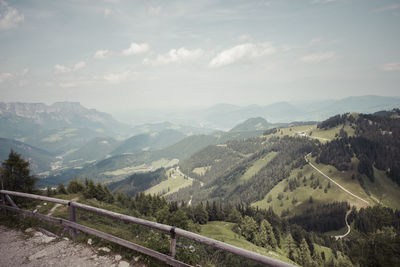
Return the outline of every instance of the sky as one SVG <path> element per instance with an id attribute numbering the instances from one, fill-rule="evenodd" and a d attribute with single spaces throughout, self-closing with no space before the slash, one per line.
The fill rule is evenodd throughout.
<path id="1" fill-rule="evenodd" d="M 386 0 L 205 0 L 198 1 L 180 0 L 159 1 L 145 0 L 88 0 L 40 1 L 0 0 L 0 102 L 41 102 L 49 104 L 59 101 L 77 101 L 87 107 L 109 112 L 140 109 L 181 108 L 210 106 L 217 103 L 227 103 L 239 105 L 265 105 L 281 101 L 302 101 L 337 98 L 360 95 L 400 96 L 400 1 Z"/>

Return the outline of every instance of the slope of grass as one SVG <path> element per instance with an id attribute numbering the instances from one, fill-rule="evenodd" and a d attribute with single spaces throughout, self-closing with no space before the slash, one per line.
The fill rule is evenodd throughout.
<path id="1" fill-rule="evenodd" d="M 252 204 L 253 206 L 257 206 L 260 208 L 267 208 L 272 207 L 277 214 L 281 214 L 285 210 L 289 210 L 291 216 L 296 214 L 300 214 L 306 209 L 318 204 L 324 204 L 339 201 L 346 201 L 357 207 L 363 207 L 367 205 L 360 200 L 350 195 L 344 191 L 317 172 L 310 165 L 306 165 L 301 169 L 296 169 L 292 171 L 289 179 L 293 179 L 297 177 L 298 174 L 301 170 L 303 177 L 299 179 L 300 186 L 292 191 L 288 189 L 284 192 L 285 187 L 288 186 L 288 179 L 283 180 L 272 189 L 263 199 Z M 345 178 L 350 180 L 345 182 L 343 178 L 339 183 L 343 186 L 358 189 L 357 192 L 362 191 L 361 197 L 366 197 L 368 201 L 372 202 L 365 193 L 359 184 L 357 180 L 351 180 L 351 178 Z M 314 174 L 314 181 L 318 179 L 320 184 L 320 186 L 315 189 L 310 187 L 311 181 L 311 174 Z M 325 166 L 326 174 L 331 175 L 327 169 L 328 168 L 336 169 L 331 166 Z M 303 179 L 305 175 L 307 180 L 304 187 Z M 281 200 L 277 199 L 280 193 L 282 196 Z M 272 200 L 273 201 L 268 202 L 270 195 Z M 310 196 L 312 199 L 312 203 L 310 203 Z M 330 188 L 327 187 L 330 182 Z M 325 193 L 325 188 L 328 191 Z M 321 165 L 320 167 L 325 167 Z"/>
<path id="2" fill-rule="evenodd" d="M 70 128 L 68 129 L 64 129 L 50 135 L 49 136 L 42 139 L 43 142 L 53 142 L 60 141 L 65 137 L 70 137 L 76 135 L 76 133 L 75 132 L 79 129 L 74 128 Z"/>
<path id="3" fill-rule="evenodd" d="M 146 190 L 145 193 L 150 194 L 163 195 L 165 196 L 178 191 L 179 189 L 192 185 L 193 181 L 194 180 L 190 178 L 186 178 L 179 173 L 180 172 L 175 171 L 175 169 L 171 169 L 166 172 L 168 179 Z"/>
<path id="4" fill-rule="evenodd" d="M 240 177 L 239 182 L 239 183 L 243 183 L 247 181 L 248 180 L 259 171 L 273 159 L 277 153 L 278 152 L 270 152 L 262 158 L 255 161 L 253 165 Z"/>
<path id="5" fill-rule="evenodd" d="M 352 175 L 355 174 L 358 163 L 358 160 L 355 158 L 352 159 L 353 170 L 345 171 L 341 171 L 337 170 L 334 166 L 322 164 L 315 163 L 315 159 L 309 156 L 308 158 L 310 162 L 320 170 L 342 186 L 354 194 L 362 198 L 372 204 L 375 202 L 365 191 L 360 185 L 357 179 L 352 179 Z M 353 201 L 354 197 L 346 193 L 350 204 L 354 205 L 358 208 L 367 206 L 365 205 L 367 204 L 358 199 L 355 201 Z"/>
<path id="6" fill-rule="evenodd" d="M 343 125 L 339 125 L 330 129 L 324 130 L 326 129 L 318 129 L 316 123 L 312 125 L 295 126 L 293 127 L 281 128 L 273 135 L 278 136 L 286 136 L 284 135 L 293 136 L 300 136 L 304 133 L 305 135 L 319 140 L 322 142 L 326 142 L 333 139 L 337 137 Z M 347 122 L 344 126 L 344 130 L 347 132 L 348 136 L 354 136 L 355 131 Z"/>
<path id="7" fill-rule="evenodd" d="M 235 246 L 248 250 L 270 257 L 286 262 L 294 264 L 291 260 L 280 254 L 283 251 L 278 250 L 278 252 L 270 251 L 267 248 L 259 247 L 248 241 L 244 237 L 239 235 L 232 230 L 234 223 L 219 221 L 213 221 L 201 226 L 200 234 L 229 244 Z"/>
<path id="8" fill-rule="evenodd" d="M 252 204 L 261 208 L 267 208 L 272 207 L 277 214 L 281 214 L 281 212 L 288 209 L 291 216 L 300 213 L 313 205 L 329 203 L 336 201 L 346 201 L 351 205 L 358 207 L 356 208 L 367 207 L 366 203 L 358 199 L 344 191 L 319 173 L 307 164 L 302 170 L 298 169 L 293 170 L 289 178 L 290 179 L 296 178 L 300 170 L 307 179 L 306 186 L 304 186 L 303 177 L 299 180 L 301 185 L 291 192 L 289 189 L 284 192 L 284 188 L 288 186 L 288 179 L 282 181 L 273 188 L 263 199 Z M 363 179 L 366 190 L 362 187 L 357 179 L 353 179 L 357 174 L 358 159 L 354 158 L 352 160 L 353 170 L 341 171 L 332 166 L 323 164 L 316 164 L 314 159 L 308 156 L 311 163 L 339 184 L 354 194 L 368 201 L 370 205 L 382 204 L 391 208 L 400 208 L 400 187 L 387 177 L 384 171 L 374 169 L 375 179 L 374 184 L 365 177 Z M 314 189 L 310 187 L 310 177 L 313 172 L 315 179 L 319 179 L 322 188 L 318 187 Z M 278 199 L 278 194 L 282 194 L 282 200 Z M 313 200 L 312 204 L 309 201 L 311 196 Z M 327 192 L 325 194 L 325 188 L 327 188 Z M 268 199 L 273 199 L 269 203 Z M 327 187 L 330 182 L 330 188 Z"/>
<path id="9" fill-rule="evenodd" d="M 203 167 L 198 167 L 193 169 L 193 173 L 197 174 L 201 176 L 203 176 L 206 172 L 208 170 L 212 167 L 210 166 L 205 166 Z"/>
<path id="10" fill-rule="evenodd" d="M 339 136 L 340 129 L 343 127 L 344 131 L 349 135 L 347 136 L 354 136 L 355 130 L 351 127 L 349 123 L 347 123 L 343 126 L 343 125 L 339 125 L 337 126 L 326 130 L 322 129 L 315 128 L 313 131 L 312 136 L 322 138 L 330 139 L 330 140 L 334 139 L 338 134 Z"/>
<path id="11" fill-rule="evenodd" d="M 374 168 L 374 172 L 375 182 L 373 183 L 368 180 L 370 179 L 364 179 L 365 186 L 370 193 L 372 199 L 381 204 L 395 209 L 400 209 L 400 188 L 397 184 L 387 177 L 384 171 L 381 171 Z"/>
<path id="12" fill-rule="evenodd" d="M 306 125 L 298 126 L 283 128 L 278 129 L 278 131 L 273 135 L 278 136 L 286 136 L 284 135 L 293 136 L 298 136 L 298 134 L 296 133 L 303 132 L 308 132 L 313 130 L 316 129 L 317 124 L 312 124 L 314 125 Z"/>

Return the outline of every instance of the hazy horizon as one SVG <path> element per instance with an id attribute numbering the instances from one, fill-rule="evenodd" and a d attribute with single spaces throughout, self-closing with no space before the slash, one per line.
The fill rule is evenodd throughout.
<path id="1" fill-rule="evenodd" d="M 222 103 L 244 106 L 253 105 L 267 105 L 279 102 L 295 102 L 345 98 L 350 96 L 371 95 L 399 97 L 400 71 L 400 33 L 400 4 L 396 1 L 357 1 L 335 0 L 283 1 L 219 1 L 211 0 L 198 2 L 173 0 L 167 3 L 158 1 L 106 1 L 93 3 L 89 1 L 36 2 L 0 0 L 0 101 L 11 102 L 40 102 L 48 104 L 61 101 L 79 101 L 83 106 L 111 113 L 134 110 L 203 108 Z"/>

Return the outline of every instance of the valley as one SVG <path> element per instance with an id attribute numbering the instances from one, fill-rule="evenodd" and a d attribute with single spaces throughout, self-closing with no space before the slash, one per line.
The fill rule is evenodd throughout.
<path id="1" fill-rule="evenodd" d="M 162 223 L 180 223 L 202 234 L 236 246 L 291 263 L 300 264 L 312 261 L 327 265 L 330 261 L 337 265 L 361 260 L 352 254 L 351 242 L 369 242 L 359 236 L 363 229 L 359 221 L 366 220 L 363 214 L 374 209 L 400 209 L 400 189 L 398 177 L 398 156 L 399 109 L 389 111 L 372 114 L 348 113 L 331 117 L 321 122 L 271 123 L 260 117 L 248 119 L 227 131 L 218 130 L 193 133 L 196 128 L 175 126 L 169 123 L 146 125 L 134 128 L 135 135 L 125 138 L 120 135 L 96 135 L 105 132 L 91 128 L 80 128 L 73 125 L 39 132 L 35 137 L 18 137 L 26 142 L 34 139 L 39 148 L 8 138 L 0 139 L 2 155 L 4 159 L 11 148 L 28 159 L 33 171 L 40 175 L 39 186 L 47 189 L 47 194 L 58 193 L 62 184 L 69 187 L 71 183 L 81 183 L 80 190 L 69 196 L 81 199 L 96 199 L 101 206 L 103 201 L 137 212 L 136 216 L 148 216 Z M 149 211 L 148 204 L 141 203 L 148 197 L 163 204 Z M 316 258 L 309 261 L 301 258 L 303 253 Z M 131 200 L 144 206 L 131 206 Z"/>

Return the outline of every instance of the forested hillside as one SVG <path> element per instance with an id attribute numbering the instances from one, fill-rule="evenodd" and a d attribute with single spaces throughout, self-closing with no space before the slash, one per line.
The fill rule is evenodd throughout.
<path id="1" fill-rule="evenodd" d="M 87 203 L 125 210 L 129 214 L 187 229 L 274 257 L 303 266 L 395 266 L 400 264 L 398 236 L 400 232 L 398 207 L 400 202 L 400 191 L 394 171 L 397 165 L 399 110 L 370 115 L 358 114 L 346 114 L 333 117 L 317 125 L 304 125 L 268 130 L 262 135 L 244 138 L 237 132 L 235 140 L 223 140 L 231 135 L 193 136 L 175 144 L 170 152 L 181 153 L 178 148 L 194 140 L 199 141 L 187 151 L 203 146 L 200 150 L 180 162 L 167 160 L 154 165 L 154 160 L 170 149 L 134 154 L 115 156 L 101 161 L 82 170 L 90 178 L 99 174 L 116 177 L 131 164 L 142 164 L 142 173 L 128 174 L 128 178 L 106 185 L 87 180 L 83 183 L 76 179 L 71 180 L 66 190 L 60 183 L 56 193 L 81 193 Z M 191 263 L 198 263 L 208 259 L 207 247 L 196 246 L 196 257 L 180 254 L 181 259 Z M 250 267 L 253 263 L 223 256 L 213 261 L 225 265 L 240 263 Z M 135 241 L 160 250 L 151 240 L 132 236 Z M 167 183 L 163 190 L 155 191 L 156 186 Z M 156 192 L 160 195 L 145 195 L 144 191 Z M 48 187 L 46 193 L 51 196 L 55 191 Z M 174 181 L 183 181 L 184 186 L 177 185 Z M 146 162 L 153 162 L 153 166 L 148 166 Z M 81 220 L 89 220 L 84 214 Z M 159 168 L 164 164 L 170 164 L 164 168 Z M 175 189 L 168 186 L 181 186 Z M 385 161 L 380 161 L 380 157 L 384 157 Z"/>
<path id="2" fill-rule="evenodd" d="M 347 170 L 355 167 L 350 160 L 355 156 L 360 161 L 357 167 L 359 175 L 364 175 L 373 182 L 374 180 L 374 167 L 385 172 L 393 181 L 400 185 L 400 110 L 396 109 L 391 112 L 381 112 L 372 115 L 360 114 L 351 114 L 337 115 L 318 125 L 319 128 L 329 129 L 338 125 L 342 125 L 348 123 L 355 131 L 355 136 L 348 136 L 346 132 L 342 130 L 338 138 L 321 146 L 320 150 L 315 152 L 312 156 L 317 156 L 317 162 L 333 165 L 340 170 Z"/>

